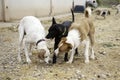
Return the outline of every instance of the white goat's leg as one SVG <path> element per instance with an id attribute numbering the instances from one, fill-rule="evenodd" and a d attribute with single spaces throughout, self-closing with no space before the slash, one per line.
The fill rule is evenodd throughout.
<path id="1" fill-rule="evenodd" d="M 32 56 L 32 51 L 31 53 L 32 45 L 34 44 L 31 43 L 29 47 L 29 55 Z"/>
<path id="2" fill-rule="evenodd" d="M 23 44 L 25 52 L 26 60 L 28 63 L 31 63 L 31 61 L 29 57 L 27 46 L 27 44 L 25 39 L 24 37 Z"/>
<path id="3" fill-rule="evenodd" d="M 21 61 L 21 54 L 20 56 L 21 52 L 21 49 L 22 45 L 20 43 L 19 46 L 18 57 L 17 58 L 20 63 Z"/>
<path id="4" fill-rule="evenodd" d="M 56 56 L 58 56 L 59 52 L 59 49 L 58 48 L 54 51 Z"/>
<path id="5" fill-rule="evenodd" d="M 93 47 L 91 49 L 91 54 L 90 58 L 94 60 L 95 59 Z"/>
<path id="6" fill-rule="evenodd" d="M 86 40 L 85 43 L 85 55 L 84 53 L 85 59 L 85 63 L 89 63 L 89 55 L 88 50 L 89 52 L 89 44 L 90 44 L 89 40 Z"/>
<path id="7" fill-rule="evenodd" d="M 70 65 L 73 61 L 74 56 L 75 52 L 75 49 L 72 49 L 69 61 L 66 63 L 70 63 Z"/>
<path id="8" fill-rule="evenodd" d="M 23 31 L 22 26 L 19 26 L 18 30 L 19 28 L 18 32 L 19 30 L 19 44 L 18 48 L 19 46 L 18 51 L 18 61 L 21 62 L 21 55 L 20 55 L 22 51 L 23 42 L 24 34 L 24 29 Z"/>

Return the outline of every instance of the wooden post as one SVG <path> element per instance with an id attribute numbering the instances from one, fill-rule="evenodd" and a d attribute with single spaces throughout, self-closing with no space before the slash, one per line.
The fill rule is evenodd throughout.
<path id="1" fill-rule="evenodd" d="M 3 18 L 5 22 L 10 21 L 9 13 L 9 9 L 8 2 L 10 0 L 3 0 Z"/>

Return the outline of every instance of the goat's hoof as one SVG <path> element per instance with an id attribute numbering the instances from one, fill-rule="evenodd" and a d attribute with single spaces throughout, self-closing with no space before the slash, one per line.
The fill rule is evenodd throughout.
<path id="1" fill-rule="evenodd" d="M 65 63 L 71 64 L 72 62 L 73 61 L 68 61 Z"/>
<path id="2" fill-rule="evenodd" d="M 33 62 L 31 60 L 27 60 L 28 65 L 29 64 Z"/>
<path id="3" fill-rule="evenodd" d="M 91 59 L 95 60 L 95 56 L 90 56 Z"/>
<path id="4" fill-rule="evenodd" d="M 89 62 L 89 60 L 85 60 L 85 63 L 88 64 Z"/>
<path id="5" fill-rule="evenodd" d="M 51 62 L 54 64 L 56 64 L 56 61 Z"/>
<path id="6" fill-rule="evenodd" d="M 29 53 L 29 56 L 32 56 L 32 53 Z"/>
<path id="7" fill-rule="evenodd" d="M 68 60 L 68 58 L 64 58 L 64 61 L 67 62 Z"/>
<path id="8" fill-rule="evenodd" d="M 22 61 L 21 58 L 18 57 L 18 62 L 20 63 Z"/>

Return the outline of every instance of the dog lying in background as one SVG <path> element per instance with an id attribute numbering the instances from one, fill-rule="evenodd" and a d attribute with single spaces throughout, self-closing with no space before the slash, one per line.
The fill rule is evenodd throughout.
<path id="1" fill-rule="evenodd" d="M 114 5 L 111 7 L 117 10 L 118 11 L 114 14 L 117 15 L 119 12 L 120 14 L 120 4 L 116 5 Z"/>
<path id="2" fill-rule="evenodd" d="M 111 14 L 110 11 L 111 10 L 105 9 L 98 9 L 94 11 L 96 14 L 97 15 L 104 17 L 105 20 L 106 16 Z"/>
<path id="3" fill-rule="evenodd" d="M 62 37 L 66 37 L 68 33 L 68 30 L 71 25 L 74 21 L 74 14 L 72 9 L 71 8 L 72 17 L 72 21 L 65 21 L 61 24 L 56 23 L 56 21 L 54 17 L 52 19 L 52 24 L 48 31 L 48 33 L 46 37 L 47 39 L 51 39 L 55 38 L 54 49 L 54 50 L 58 48 L 58 45 Z M 53 63 L 56 63 L 56 60 L 57 58 L 55 54 L 53 54 Z M 68 53 L 66 53 L 64 59 L 64 61 L 68 61 L 68 57 L 67 59 Z M 77 53 L 77 48 L 76 50 L 76 55 Z"/>
<path id="4" fill-rule="evenodd" d="M 91 57 L 92 59 L 96 58 L 94 56 L 94 49 L 93 51 L 94 43 L 94 36 L 95 30 L 92 20 L 90 18 L 91 12 L 91 8 L 89 7 L 85 9 L 85 18 L 81 19 L 80 23 L 72 23 L 68 33 L 68 36 L 61 39 L 61 40 L 58 47 L 55 51 L 55 53 L 56 57 L 59 53 L 71 52 L 69 61 L 66 63 L 72 63 L 73 61 L 74 56 L 75 52 L 75 49 L 79 47 L 78 46 L 82 43 L 86 44 L 85 45 L 85 55 L 84 53 L 85 57 L 85 63 L 89 63 L 89 53 L 88 55 L 89 49 L 89 45 L 91 42 L 91 54 L 92 52 Z"/>
<path id="5" fill-rule="evenodd" d="M 50 53 L 47 47 L 47 45 L 45 39 L 45 32 L 44 28 L 40 22 L 39 19 L 35 18 L 37 17 L 31 16 L 27 16 L 23 18 L 20 22 L 18 30 L 19 32 L 19 49 L 18 58 L 19 62 L 21 62 L 21 58 L 20 53 L 21 55 L 21 49 L 23 45 L 23 47 L 25 52 L 26 60 L 28 63 L 31 63 L 31 61 L 29 57 L 29 54 L 32 55 L 31 50 L 32 44 L 36 44 L 36 45 L 38 52 L 38 57 L 44 58 L 44 61 L 47 63 L 51 62 L 50 61 Z"/>

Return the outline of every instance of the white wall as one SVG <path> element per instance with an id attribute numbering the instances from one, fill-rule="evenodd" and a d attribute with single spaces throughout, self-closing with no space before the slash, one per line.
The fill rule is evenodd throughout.
<path id="1" fill-rule="evenodd" d="M 33 15 L 38 17 L 42 16 L 46 16 L 49 15 L 50 9 L 50 3 L 49 5 L 50 1 L 51 0 L 9 0 L 8 7 L 9 5 L 9 14 L 10 14 L 9 18 L 12 19 L 19 19 L 24 16 L 29 15 Z"/>
<path id="2" fill-rule="evenodd" d="M 52 2 L 53 4 L 53 8 L 52 6 L 53 10 L 53 15 L 56 14 L 58 14 L 70 12 L 70 10 L 72 7 L 72 1 L 74 0 L 53 0 Z"/>
<path id="3" fill-rule="evenodd" d="M 25 16 L 31 15 L 39 17 L 48 16 L 49 16 L 52 10 L 52 14 L 51 15 L 56 15 L 65 13 L 70 12 L 71 7 L 72 9 L 72 4 L 73 0 L 4 0 L 0 0 L 0 19 L 1 21 L 3 18 L 3 14 L 2 14 L 4 10 L 4 18 L 6 21 L 17 20 L 15 19 L 20 19 Z M 75 4 L 76 6 L 76 4 L 78 5 L 82 5 L 82 4 L 84 5 L 85 0 L 74 0 Z M 4 1 L 4 5 L 5 6 L 1 5 L 2 4 L 3 4 L 2 1 Z M 52 7 L 51 5 L 51 1 L 52 1 Z"/>

